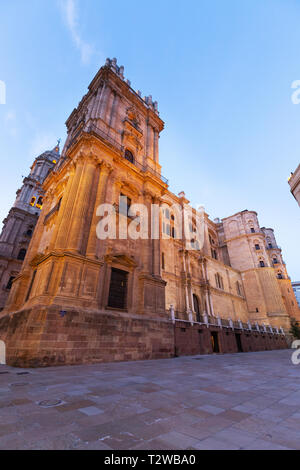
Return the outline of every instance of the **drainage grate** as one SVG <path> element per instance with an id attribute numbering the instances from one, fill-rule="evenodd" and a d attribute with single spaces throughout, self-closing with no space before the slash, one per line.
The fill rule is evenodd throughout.
<path id="1" fill-rule="evenodd" d="M 2 371 L 4 372 L 0 372 L 0 375 L 6 374 L 10 374 L 9 373 L 8 371 Z"/>
<path id="2" fill-rule="evenodd" d="M 52 400 L 45 400 L 38 403 L 38 405 L 45 408 L 58 406 L 63 404 L 64 402 L 58 399 L 54 399 Z"/>
<path id="3" fill-rule="evenodd" d="M 17 375 L 27 375 L 30 373 L 28 372 L 18 372 Z"/>

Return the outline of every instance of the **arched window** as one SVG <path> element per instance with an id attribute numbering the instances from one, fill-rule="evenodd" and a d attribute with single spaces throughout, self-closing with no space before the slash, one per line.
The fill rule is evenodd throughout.
<path id="1" fill-rule="evenodd" d="M 26 249 L 22 248 L 19 252 L 17 259 L 19 260 L 23 260 L 22 261 L 25 259 L 26 253 Z"/>
<path id="2" fill-rule="evenodd" d="M 224 291 L 224 286 L 222 276 L 218 273 L 215 275 L 216 285 L 219 289 L 223 289 Z"/>
<path id="3" fill-rule="evenodd" d="M 43 203 L 43 198 L 40 196 L 38 199 L 37 204 L 36 202 L 36 207 L 40 209 L 42 209 Z"/>
<path id="4" fill-rule="evenodd" d="M 197 322 L 201 322 L 200 308 L 198 298 L 194 293 L 193 295 L 193 300 L 194 310 L 196 314 L 196 318 Z"/>
<path id="5" fill-rule="evenodd" d="M 132 152 L 130 150 L 126 149 L 125 152 L 125 159 L 126 159 L 132 163 L 134 163 L 134 156 Z"/>
<path id="6" fill-rule="evenodd" d="M 260 263 L 260 267 L 265 267 L 265 265 L 264 260 L 260 260 L 259 263 Z"/>
<path id="7" fill-rule="evenodd" d="M 31 206 L 34 207 L 36 201 L 36 197 L 32 197 L 30 203 Z"/>
<path id="8" fill-rule="evenodd" d="M 33 232 L 32 229 L 28 229 L 26 233 L 27 236 L 30 237 L 31 237 Z"/>
<path id="9" fill-rule="evenodd" d="M 7 290 L 11 290 L 12 284 L 15 278 L 16 277 L 12 276 L 9 278 L 8 284 L 7 282 L 6 288 Z"/>
<path id="10" fill-rule="evenodd" d="M 278 272 L 277 275 L 278 280 L 279 279 L 283 279 L 283 276 L 281 272 Z"/>

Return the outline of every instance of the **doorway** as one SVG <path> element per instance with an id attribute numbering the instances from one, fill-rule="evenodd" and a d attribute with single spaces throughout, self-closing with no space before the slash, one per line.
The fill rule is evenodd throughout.
<path id="1" fill-rule="evenodd" d="M 211 332 L 211 338 L 213 353 L 219 353 L 220 351 L 219 346 L 219 342 L 218 333 L 216 332 Z"/>
<path id="2" fill-rule="evenodd" d="M 241 334 L 237 333 L 235 335 L 236 341 L 238 352 L 243 352 L 243 349 L 241 339 Z"/>
<path id="3" fill-rule="evenodd" d="M 4 341 L 1 341 L 0 339 L 0 365 L 5 365 L 6 363 L 6 347 Z"/>
<path id="4" fill-rule="evenodd" d="M 127 298 L 127 290 L 128 276 L 128 272 L 114 268 L 112 268 L 111 273 L 110 288 L 109 293 L 108 306 L 113 308 L 124 309 L 126 308 Z"/>

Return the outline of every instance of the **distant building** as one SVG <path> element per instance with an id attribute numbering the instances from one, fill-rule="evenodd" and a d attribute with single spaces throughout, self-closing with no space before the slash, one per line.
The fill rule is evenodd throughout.
<path id="1" fill-rule="evenodd" d="M 295 295 L 296 298 L 299 306 L 300 308 L 300 283 L 299 281 L 297 282 L 292 282 L 292 285 Z"/>
<path id="2" fill-rule="evenodd" d="M 291 192 L 297 201 L 300 207 L 300 165 L 298 165 L 298 166 L 294 173 L 291 173 L 291 175 L 289 179 L 288 180 L 291 190 Z"/>
<path id="3" fill-rule="evenodd" d="M 42 188 L 42 184 L 46 177 L 56 164 L 59 158 L 59 146 L 57 145 L 53 150 L 45 152 L 36 158 L 31 168 L 30 174 L 24 178 L 22 187 L 16 192 L 17 196 L 14 204 L 3 222 L 3 228 L 0 237 L 0 311 L 3 309 L 14 280 L 20 272 L 35 227 L 43 205 L 43 199 L 44 193 Z"/>

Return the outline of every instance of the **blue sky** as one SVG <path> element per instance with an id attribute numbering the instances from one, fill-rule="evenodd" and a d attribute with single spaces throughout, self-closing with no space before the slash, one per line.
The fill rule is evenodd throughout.
<path id="1" fill-rule="evenodd" d="M 214 0 L 159 1 L 41 0 L 0 0 L 0 80 L 5 81 L 7 89 L 7 105 L 0 105 L 1 179 L 0 219 L 4 218 L 15 198 L 15 194 L 35 157 L 44 150 L 54 147 L 57 138 L 65 139 L 65 121 L 87 90 L 87 86 L 107 57 L 117 57 L 119 65 L 125 65 L 125 76 L 130 79 L 134 88 L 158 101 L 160 114 L 167 125 L 160 138 L 160 161 L 163 167 L 162 173 L 170 179 L 170 189 L 176 193 L 183 190 L 194 205 L 203 204 L 212 218 L 225 217 L 244 209 L 257 210 L 261 226 L 274 228 L 292 279 L 300 280 L 299 244 L 300 212 L 296 202 L 290 193 L 287 178 L 300 162 L 300 106 L 291 103 L 292 81 L 300 79 L 300 2 L 296 0 Z"/>

